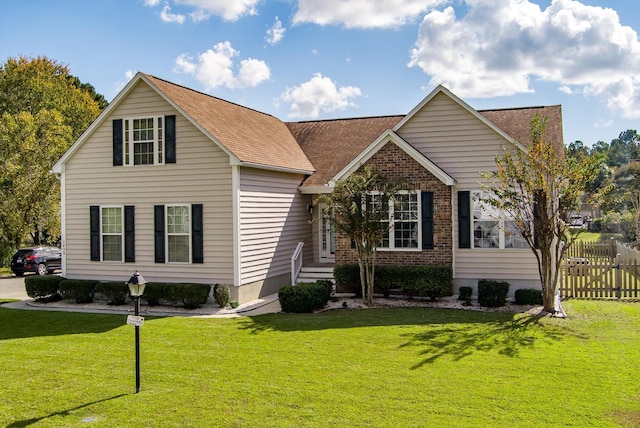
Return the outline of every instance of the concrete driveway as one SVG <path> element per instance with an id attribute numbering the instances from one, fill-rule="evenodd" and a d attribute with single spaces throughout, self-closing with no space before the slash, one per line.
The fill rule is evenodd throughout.
<path id="1" fill-rule="evenodd" d="M 24 283 L 24 278 L 20 277 L 7 277 L 3 278 L 0 278 L 0 298 L 9 299 L 30 300 L 30 297 L 26 293 Z"/>

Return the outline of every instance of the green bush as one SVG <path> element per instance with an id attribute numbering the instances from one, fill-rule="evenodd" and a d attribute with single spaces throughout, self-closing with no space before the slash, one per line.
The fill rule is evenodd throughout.
<path id="1" fill-rule="evenodd" d="M 144 293 L 140 298 L 147 303 L 151 307 L 160 305 L 160 299 L 167 299 L 166 289 L 169 284 L 166 283 L 150 282 L 145 285 Z"/>
<path id="2" fill-rule="evenodd" d="M 95 292 L 103 295 L 106 300 L 108 305 L 122 305 L 125 303 L 129 290 L 128 285 L 123 282 L 115 282 L 100 282 L 96 285 Z"/>
<path id="3" fill-rule="evenodd" d="M 224 308 L 228 306 L 230 302 L 230 290 L 228 285 L 224 284 L 216 284 L 214 287 L 214 299 L 216 303 L 221 307 L 219 308 Z"/>
<path id="4" fill-rule="evenodd" d="M 409 296 L 416 295 L 429 297 L 430 300 L 436 300 L 442 297 L 452 294 L 451 286 L 452 284 L 452 269 L 447 267 L 423 266 L 402 266 L 398 268 L 398 282 L 403 290 Z"/>
<path id="5" fill-rule="evenodd" d="M 61 299 L 59 287 L 60 282 L 64 280 L 62 277 L 55 275 L 40 276 L 36 275 L 25 276 L 24 282 L 25 284 L 25 289 L 28 296 L 42 302 L 51 302 L 59 300 Z"/>
<path id="6" fill-rule="evenodd" d="M 356 297 L 362 297 L 361 288 L 359 268 L 358 264 L 344 264 L 342 265 L 337 265 L 334 269 L 333 275 L 336 282 L 336 287 L 337 291 L 342 293 L 345 292 L 347 293 L 351 292 L 355 293 Z"/>
<path id="7" fill-rule="evenodd" d="M 543 303 L 542 291 L 538 289 L 517 289 L 514 294 L 515 300 L 515 304 L 520 305 L 542 305 Z"/>
<path id="8" fill-rule="evenodd" d="M 78 280 L 66 279 L 61 281 L 59 285 L 61 295 L 64 300 L 72 300 L 79 304 L 82 303 L 91 303 L 95 294 L 95 289 L 97 281 L 91 280 Z"/>
<path id="9" fill-rule="evenodd" d="M 168 284 L 165 290 L 167 291 L 167 300 L 177 303 L 182 303 L 182 306 L 186 309 L 196 309 L 207 302 L 211 288 L 211 286 L 207 284 L 187 283 L 176 283 L 174 284 Z"/>
<path id="10" fill-rule="evenodd" d="M 387 298 L 393 289 L 401 289 L 408 296 L 425 296 L 434 300 L 452 294 L 451 286 L 452 272 L 450 267 L 428 266 L 376 266 L 374 276 L 374 292 L 382 294 Z M 358 297 L 362 297 L 359 268 L 357 264 L 338 265 L 334 269 L 334 277 L 336 281 L 336 287 L 339 292 L 352 292 Z"/>
<path id="11" fill-rule="evenodd" d="M 500 307 L 505 305 L 510 285 L 508 282 L 482 279 L 484 280 L 478 281 L 478 303 L 484 307 Z"/>
<path id="12" fill-rule="evenodd" d="M 309 313 L 322 308 L 326 305 L 330 298 L 332 290 L 332 281 L 322 280 L 312 283 L 300 283 L 293 286 L 286 286 L 280 289 L 278 294 L 281 307 L 283 312 L 296 313 Z"/>
<path id="13" fill-rule="evenodd" d="M 461 286 L 459 289 L 459 295 L 458 300 L 469 302 L 471 300 L 472 296 L 472 288 L 468 286 Z"/>

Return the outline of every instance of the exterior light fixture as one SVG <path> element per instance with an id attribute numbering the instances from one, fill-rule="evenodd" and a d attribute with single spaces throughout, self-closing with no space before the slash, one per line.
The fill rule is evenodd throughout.
<path id="1" fill-rule="evenodd" d="M 127 318 L 127 324 L 135 325 L 135 360 L 136 382 L 136 393 L 140 392 L 140 340 L 139 329 L 143 324 L 144 318 L 139 316 L 140 310 L 140 298 L 143 294 L 147 282 L 142 275 L 141 275 L 136 271 L 126 283 L 129 288 L 131 297 L 135 300 L 135 316 Z"/>

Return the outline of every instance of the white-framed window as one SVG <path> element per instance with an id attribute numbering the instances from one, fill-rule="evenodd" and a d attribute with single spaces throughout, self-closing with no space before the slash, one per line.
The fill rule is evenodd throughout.
<path id="1" fill-rule="evenodd" d="M 419 191 L 398 191 L 389 202 L 388 206 L 385 210 L 386 214 L 385 219 L 381 221 L 381 226 L 383 233 L 382 238 L 379 245 L 379 249 L 386 250 L 419 250 L 421 248 L 421 230 L 420 213 L 421 207 Z M 379 194 L 371 193 L 369 201 L 370 206 L 375 209 L 382 209 L 380 201 Z"/>
<path id="2" fill-rule="evenodd" d="M 114 261 L 123 262 L 124 223 L 123 206 L 102 206 L 100 210 L 101 252 L 101 261 Z"/>
<path id="3" fill-rule="evenodd" d="M 166 246 L 167 262 L 172 263 L 189 263 L 191 260 L 191 205 L 166 205 Z"/>
<path id="4" fill-rule="evenodd" d="M 156 117 L 130 118 L 123 119 L 123 137 L 124 165 L 130 166 L 139 165 L 159 165 L 164 164 L 164 157 L 165 151 L 163 135 L 163 117 Z"/>
<path id="5" fill-rule="evenodd" d="M 472 226 L 473 234 L 473 248 L 492 248 L 496 249 L 517 248 L 528 248 L 527 242 L 521 235 L 516 223 L 513 219 L 507 217 L 506 214 L 486 201 L 489 195 L 485 192 L 478 191 L 473 193 L 472 202 L 472 208 L 473 222 Z"/>

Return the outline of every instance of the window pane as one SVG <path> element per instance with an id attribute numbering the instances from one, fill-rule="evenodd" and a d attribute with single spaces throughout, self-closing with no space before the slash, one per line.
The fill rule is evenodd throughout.
<path id="1" fill-rule="evenodd" d="M 522 237 L 519 229 L 515 221 L 505 221 L 504 224 L 505 244 L 505 248 L 530 248 L 526 240 Z"/>
<path id="2" fill-rule="evenodd" d="M 189 236 L 181 235 L 168 235 L 168 256 L 169 262 L 189 262 Z"/>
<path id="3" fill-rule="evenodd" d="M 397 248 L 418 248 L 418 217 L 419 219 L 417 193 L 403 193 L 395 195 L 395 204 L 393 205 L 394 213 L 394 246 Z"/>
<path id="4" fill-rule="evenodd" d="M 122 239 L 121 235 L 103 235 L 103 261 L 122 261 Z"/>
<path id="5" fill-rule="evenodd" d="M 153 142 L 143 142 L 145 143 L 135 142 L 134 145 L 134 165 L 153 165 Z"/>
<path id="6" fill-rule="evenodd" d="M 167 209 L 167 232 L 172 234 L 177 233 L 189 233 L 190 226 L 189 225 L 189 211 L 187 206 L 168 206 Z"/>
<path id="7" fill-rule="evenodd" d="M 102 208 L 102 232 L 105 233 L 118 233 L 118 234 L 122 232 L 122 209 L 119 207 L 114 207 L 112 208 Z"/>
<path id="8" fill-rule="evenodd" d="M 500 239 L 499 221 L 474 221 L 474 248 L 499 248 L 499 237 Z"/>

